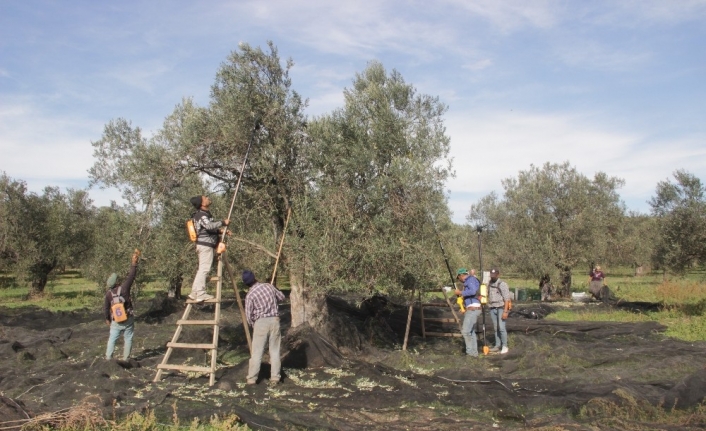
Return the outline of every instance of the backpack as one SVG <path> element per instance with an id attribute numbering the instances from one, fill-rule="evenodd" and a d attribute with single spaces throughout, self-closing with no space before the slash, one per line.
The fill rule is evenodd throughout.
<path id="1" fill-rule="evenodd" d="M 192 218 L 191 218 L 186 221 L 186 228 L 188 236 L 191 242 L 196 242 L 198 236 L 197 231 L 195 225 L 194 219 Z"/>
<path id="2" fill-rule="evenodd" d="M 120 323 L 124 322 L 128 319 L 128 315 L 124 305 L 125 299 L 121 296 L 121 292 L 122 286 L 120 286 L 116 294 L 111 291 L 112 298 L 111 303 L 111 314 L 114 321 Z"/>
<path id="3" fill-rule="evenodd" d="M 489 286 L 496 289 L 497 289 L 500 294 L 502 299 L 507 302 L 508 302 L 508 311 L 512 310 L 512 306 L 513 306 L 512 302 L 512 298 L 508 299 L 505 298 L 502 292 L 502 289 L 500 289 L 500 283 L 504 281 L 498 279 L 494 286 Z"/>

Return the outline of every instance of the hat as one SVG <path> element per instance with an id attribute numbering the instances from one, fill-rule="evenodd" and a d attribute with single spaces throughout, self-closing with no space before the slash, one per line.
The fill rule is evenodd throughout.
<path id="1" fill-rule="evenodd" d="M 496 275 L 500 274 L 500 273 L 499 269 L 495 268 L 494 268 L 490 270 L 491 277 L 492 275 Z"/>
<path id="2" fill-rule="evenodd" d="M 202 201 L 202 196 L 195 196 L 190 199 L 190 203 L 197 209 L 198 209 L 201 207 Z"/>
<path id="3" fill-rule="evenodd" d="M 252 271 L 248 270 L 244 270 L 242 274 L 242 279 L 244 283 L 248 286 L 252 286 L 255 282 L 256 280 L 254 275 Z"/>
<path id="4" fill-rule="evenodd" d="M 116 273 L 112 273 L 109 277 L 106 282 L 106 286 L 108 289 L 112 289 L 115 285 L 117 281 L 117 275 Z"/>
<path id="5" fill-rule="evenodd" d="M 460 275 L 464 274 L 468 274 L 468 273 L 467 269 L 463 268 L 461 268 L 457 270 L 457 276 Z"/>

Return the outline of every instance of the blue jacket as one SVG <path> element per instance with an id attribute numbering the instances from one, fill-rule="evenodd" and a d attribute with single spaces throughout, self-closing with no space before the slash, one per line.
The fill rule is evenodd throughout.
<path id="1" fill-rule="evenodd" d="M 464 288 L 462 291 L 462 296 L 464 299 L 464 306 L 468 307 L 472 305 L 476 306 L 480 306 L 480 301 L 477 296 L 479 293 L 480 285 L 479 281 L 476 277 L 469 275 L 464 282 Z"/>

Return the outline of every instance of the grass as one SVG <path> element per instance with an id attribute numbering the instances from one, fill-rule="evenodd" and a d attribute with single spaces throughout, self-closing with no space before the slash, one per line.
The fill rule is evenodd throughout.
<path id="1" fill-rule="evenodd" d="M 0 286 L 8 286 L 0 288 L 0 305 L 10 308 L 33 306 L 49 310 L 54 312 L 61 311 L 73 311 L 81 309 L 96 310 L 101 310 L 105 291 L 103 287 L 82 277 L 79 270 L 68 270 L 60 274 L 57 274 L 48 282 L 43 294 L 29 297 L 29 287 L 20 287 L 15 285 L 14 278 L 5 274 L 0 274 Z M 153 282 L 141 287 L 139 295 L 151 298 L 157 292 L 161 290 L 161 283 Z"/>
<path id="2" fill-rule="evenodd" d="M 685 277 L 665 281 L 662 273 L 651 273 L 641 276 L 635 276 L 631 268 L 608 269 L 606 281 L 615 296 L 626 301 L 639 301 L 661 303 L 661 311 L 640 313 L 618 310 L 609 311 L 591 308 L 561 310 L 548 318 L 566 321 L 582 320 L 597 321 L 634 322 L 655 321 L 667 326 L 666 335 L 687 341 L 695 341 L 706 340 L 706 270 L 694 270 Z M 47 286 L 43 295 L 29 298 L 27 287 L 13 287 L 12 278 L 6 274 L 0 274 L 0 286 L 10 286 L 0 288 L 0 304 L 12 308 L 34 306 L 54 311 L 69 311 L 81 309 L 101 310 L 104 291 L 102 287 L 81 277 L 80 271 L 69 270 L 56 276 Z M 530 298 L 539 294 L 537 286 L 535 281 L 509 274 L 504 278 L 512 289 L 517 288 L 527 289 Z M 140 287 L 140 297 L 149 299 L 164 288 L 162 283 L 156 281 Z M 585 292 L 588 288 L 588 276 L 574 275 L 572 291 Z M 426 295 L 443 298 L 442 293 L 434 292 Z"/>
<path id="3" fill-rule="evenodd" d="M 246 431 L 252 429 L 243 424 L 238 416 L 233 414 L 221 417 L 213 415 L 208 422 L 202 423 L 198 418 L 194 418 L 189 424 L 181 424 L 174 405 L 174 413 L 171 424 L 159 423 L 153 411 L 149 411 L 145 413 L 134 412 L 124 418 L 108 420 L 103 417 L 99 406 L 89 398 L 70 408 L 51 413 L 43 414 L 30 419 L 5 422 L 0 421 L 0 429 L 44 430 L 73 431 L 107 431 L 111 430 L 124 431 L 173 431 L 182 430 L 205 431 Z"/>
<path id="4" fill-rule="evenodd" d="M 626 301 L 639 301 L 661 303 L 660 311 L 637 312 L 622 310 L 612 310 L 588 308 L 566 310 L 562 310 L 552 314 L 547 318 L 563 321 L 575 321 L 580 320 L 591 321 L 634 322 L 654 321 L 667 326 L 665 335 L 686 341 L 706 341 L 706 283 L 693 276 L 684 278 L 665 281 L 660 276 L 636 277 L 631 276 L 615 277 L 609 283 L 616 297 Z"/>

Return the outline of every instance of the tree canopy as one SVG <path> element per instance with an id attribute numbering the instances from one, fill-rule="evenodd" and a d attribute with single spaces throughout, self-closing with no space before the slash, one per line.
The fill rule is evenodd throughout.
<path id="1" fill-rule="evenodd" d="M 499 264 L 508 266 L 524 275 L 538 279 L 545 275 L 559 275 L 565 296 L 570 291 L 572 270 L 581 265 L 588 271 L 590 263 L 603 261 L 615 247 L 619 239 L 618 234 L 625 210 L 617 191 L 624 181 L 599 172 L 590 180 L 567 163 L 559 164 L 547 163 L 541 168 L 532 165 L 529 170 L 520 172 L 517 177 L 503 180 L 504 195 L 502 199 L 492 193 L 471 208 L 467 219 L 473 225 L 487 226 L 489 234 L 486 244 L 493 243 Z"/>
<path id="2" fill-rule="evenodd" d="M 430 271 L 429 214 L 449 220 L 442 186 L 450 174 L 449 141 L 442 121 L 446 108 L 436 97 L 421 95 L 395 71 L 388 73 L 381 64 L 374 62 L 354 78 L 352 88 L 344 90 L 345 106 L 333 113 L 308 121 L 303 113 L 306 103 L 292 88 L 288 73 L 293 61 L 282 62 L 272 43 L 267 52 L 243 43 L 219 68 L 208 107 L 200 107 L 185 99 L 166 120 L 161 130 L 147 140 L 124 119 L 109 122 L 101 139 L 93 143 L 96 161 L 90 172 L 94 183 L 120 188 L 133 209 L 141 214 L 139 241 L 151 244 L 153 256 L 159 256 L 159 268 L 152 268 L 175 284 L 185 279 L 184 244 L 188 244 L 185 235 L 179 234 L 189 210 L 188 195 L 215 193 L 213 212 L 225 219 L 229 200 L 239 177 L 242 181 L 230 228 L 233 232 L 228 253 L 235 266 L 253 268 L 262 276 L 269 273 L 290 209 L 293 213 L 289 236 L 280 261 L 290 279 L 294 323 L 304 322 L 306 302 L 331 289 L 383 289 L 394 293 L 401 287 L 429 285 L 436 276 Z"/>
<path id="3" fill-rule="evenodd" d="M 694 175 L 683 170 L 679 170 L 674 173 L 674 182 L 667 180 L 657 183 L 656 194 L 650 201 L 652 213 L 656 218 L 658 229 L 658 238 L 653 261 L 656 266 L 678 274 L 683 274 L 692 264 L 706 264 L 706 202 L 704 186 L 699 178 Z"/>

